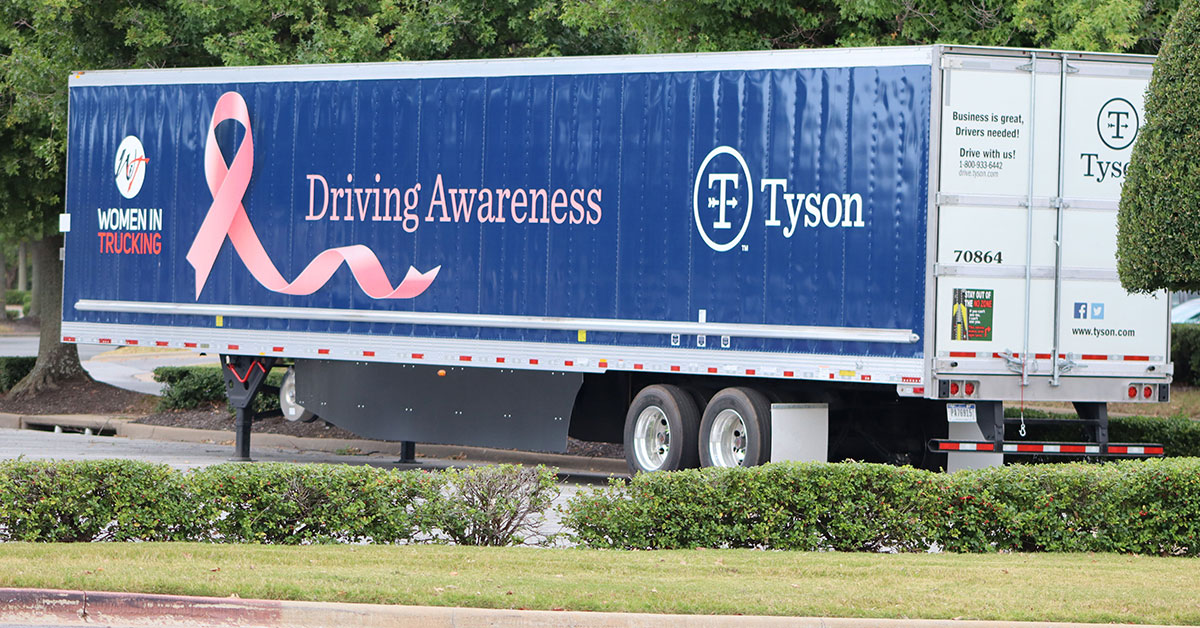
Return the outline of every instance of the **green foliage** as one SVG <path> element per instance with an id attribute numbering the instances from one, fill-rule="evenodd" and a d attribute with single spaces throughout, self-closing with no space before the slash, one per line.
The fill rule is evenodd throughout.
<path id="1" fill-rule="evenodd" d="M 10 289 L 5 292 L 5 301 L 6 305 L 29 305 L 31 298 L 31 294 L 29 291 Z"/>
<path id="2" fill-rule="evenodd" d="M 836 464 L 775 464 L 745 469 L 704 469 L 636 475 L 629 483 L 613 479 L 608 487 L 580 493 L 568 503 L 563 523 L 574 530 L 580 543 L 594 547 L 661 549 L 705 547 L 861 551 L 892 549 L 919 550 L 929 533 L 912 514 L 915 504 L 928 500 L 931 474 L 907 468 L 859 463 Z"/>
<path id="3" fill-rule="evenodd" d="M 500 546 L 524 542 L 528 534 L 534 532 L 544 513 L 559 493 L 554 470 L 541 466 L 498 465 L 447 470 L 442 474 L 446 479 L 445 502 L 437 512 L 437 527 L 455 543 L 465 545 Z"/>
<path id="4" fill-rule="evenodd" d="M 396 543 L 408 542 L 432 532 L 432 511 L 441 501 L 439 490 L 444 481 L 440 476 L 417 471 L 403 472 L 364 466 L 328 465 L 297 465 L 281 463 L 234 464 L 207 467 L 189 474 L 187 484 L 191 502 L 197 506 L 194 521 L 188 532 L 189 539 L 205 541 L 283 544 L 351 542 Z"/>
<path id="5" fill-rule="evenodd" d="M 1163 41 L 1145 100 L 1145 123 L 1131 155 L 1118 212 L 1118 272 L 1123 285 L 1128 291 L 1147 293 L 1160 289 L 1185 290 L 1200 287 L 1200 197 L 1195 193 L 1200 187 L 1200 160 L 1194 148 L 1200 143 L 1200 76 L 1196 72 L 1200 59 L 1200 0 L 1184 0 Z"/>
<path id="6" fill-rule="evenodd" d="M 987 552 L 1000 550 L 1130 552 L 1151 554 L 1200 555 L 1200 459 L 1123 461 L 1109 464 L 1020 465 L 947 474 L 861 463 L 821 464 L 773 464 L 755 468 L 709 469 L 636 475 L 631 482 L 613 481 L 609 486 L 579 493 L 564 507 L 564 524 L 573 529 L 580 544 L 603 548 L 654 549 L 706 547 L 755 547 L 775 549 L 862 551 L 926 551 L 935 547 L 957 552 Z"/>
<path id="7" fill-rule="evenodd" d="M 1164 454 L 1168 457 L 1200 457 L 1200 422 L 1186 417 L 1110 417 L 1110 440 L 1114 442 L 1147 443 L 1161 443 L 1164 447 Z"/>
<path id="8" fill-rule="evenodd" d="M 946 531 L 959 533 L 940 536 L 946 550 L 979 552 L 997 550 L 1038 551 L 1111 552 L 1176 555 L 1200 555 L 1200 522 L 1196 521 L 1200 491 L 1200 461 L 1193 459 L 1130 461 L 1101 465 L 1079 464 L 1012 466 L 948 475 Z"/>
<path id="9" fill-rule="evenodd" d="M 158 406 L 161 410 L 184 409 L 194 409 L 206 404 L 219 402 L 225 399 L 224 383 L 220 367 L 156 367 L 153 372 L 154 381 L 165 384 Z"/>
<path id="10" fill-rule="evenodd" d="M 32 541 L 55 542 L 148 540 L 171 540 L 176 538 L 186 514 L 192 510 L 184 499 L 180 474 L 163 465 L 127 460 L 111 460 L 66 462 L 9 460 L 0 462 L 0 541 Z"/>
<path id="11" fill-rule="evenodd" d="M 1171 334 L 1171 358 L 1174 364 L 1174 382 L 1195 386 L 1200 385 L 1200 325 L 1190 324 L 1173 324 Z"/>
<path id="12" fill-rule="evenodd" d="M 8 391 L 31 371 L 36 361 L 35 357 L 0 357 L 0 393 L 4 393 Z"/>
<path id="13" fill-rule="evenodd" d="M 186 367 L 157 367 L 153 372 L 153 377 L 156 382 L 165 384 L 158 406 L 159 410 L 175 410 L 194 409 L 208 406 L 226 400 L 225 385 L 220 367 L 190 366 Z M 271 413 L 280 411 L 278 396 L 264 390 L 255 400 L 253 411 L 257 413 Z M 283 372 L 281 369 L 273 369 L 267 376 L 266 385 L 277 387 L 282 383 Z M 232 407 L 228 407 L 229 414 L 235 413 Z"/>
<path id="14" fill-rule="evenodd" d="M 1183 416 L 1167 417 L 1118 416 L 1109 418 L 1109 442 L 1136 443 L 1159 443 L 1163 445 L 1165 457 L 1185 457 L 1200 458 L 1200 422 Z M 1064 419 L 1063 423 L 1055 425 L 1029 425 L 1025 441 L 1075 441 L 1085 437 L 1084 426 L 1071 424 L 1070 420 L 1079 418 L 1074 414 L 1060 414 L 1026 408 L 1024 414 L 1026 418 L 1047 418 Z M 1016 440 L 1015 426 L 1009 425 L 1006 430 L 1007 438 Z M 1005 417 L 1019 416 L 1016 408 L 1005 408 Z"/>
<path id="15" fill-rule="evenodd" d="M 620 29 L 638 52 L 676 52 L 943 43 L 955 44 L 1155 53 L 1166 22 L 1175 11 L 1176 2 L 1149 3 L 1136 0 L 987 0 L 965 3 L 942 0 L 832 0 L 804 3 L 745 0 L 572 0 L 563 4 L 562 21 L 588 34 L 594 29 Z"/>
<path id="16" fill-rule="evenodd" d="M 163 466 L 128 460 L 74 462 L 0 462 L 0 541 L 80 542 L 121 540 L 283 544 L 451 542 L 474 545 L 507 545 L 525 540 L 520 536 L 531 531 L 557 494 L 553 470 L 506 465 L 433 473 L 418 470 L 402 471 L 350 465 L 224 464 L 185 473 Z"/>

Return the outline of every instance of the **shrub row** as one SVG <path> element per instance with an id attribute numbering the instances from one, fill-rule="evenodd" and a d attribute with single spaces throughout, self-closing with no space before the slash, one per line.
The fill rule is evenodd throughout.
<path id="1" fill-rule="evenodd" d="M 265 543 L 270 544 L 455 542 L 460 544 L 501 545 L 522 542 L 557 493 L 553 470 L 505 465 L 435 473 L 389 470 L 365 466 L 262 463 L 218 465 L 183 473 L 163 465 L 125 460 L 58 462 L 16 460 L 0 463 L 0 541 L 82 542 L 89 541 L 193 541 Z"/>
<path id="2" fill-rule="evenodd" d="M 5 291 L 5 305 L 29 305 L 31 301 L 31 292 L 28 291 L 10 289 Z"/>
<path id="3" fill-rule="evenodd" d="M 1200 457 L 1200 422 L 1184 417 L 1109 417 L 1109 441 L 1114 442 L 1143 443 L 1162 443 L 1166 457 Z M 1082 424 L 1075 425 L 1066 422 L 1056 425 L 1028 425 L 1026 441 L 1076 441 L 1086 437 Z M 1027 408 L 1024 413 L 1026 418 L 1056 418 L 1071 419 L 1078 417 L 1073 414 L 1060 414 Z M 1009 425 L 1006 429 L 1006 438 L 1017 440 L 1016 425 Z M 1005 408 L 1005 416 L 1010 417 L 1019 416 L 1017 408 Z"/>
<path id="4" fill-rule="evenodd" d="M 602 548 L 656 549 L 745 547 L 787 550 L 992 552 L 996 551 L 1092 551 L 1179 555 L 1200 555 L 1200 459 L 1168 459 L 1089 464 L 1021 465 L 945 474 L 866 463 L 812 464 L 774 464 L 748 469 L 705 469 L 642 475 L 576 494 L 565 506 L 563 522 L 583 545 Z"/>
<path id="5" fill-rule="evenodd" d="M 7 393 L 11 388 L 28 374 L 32 369 L 36 361 L 36 357 L 0 357 L 0 393 Z"/>
<path id="6" fill-rule="evenodd" d="M 1171 357 L 1174 364 L 1174 371 L 1173 380 L 1177 383 L 1195 386 L 1200 385 L 1200 325 L 1194 324 L 1173 324 L 1171 332 Z"/>
<path id="7" fill-rule="evenodd" d="M 221 367 L 190 367 L 157 367 L 153 372 L 154 380 L 165 385 L 157 407 L 161 410 L 173 410 L 192 409 L 225 401 L 225 386 Z M 278 396 L 261 394 L 255 399 L 254 412 L 279 412 Z M 277 387 L 281 384 L 283 375 L 282 369 L 273 369 L 267 376 L 266 384 Z M 233 408 L 227 408 L 232 415 Z"/>

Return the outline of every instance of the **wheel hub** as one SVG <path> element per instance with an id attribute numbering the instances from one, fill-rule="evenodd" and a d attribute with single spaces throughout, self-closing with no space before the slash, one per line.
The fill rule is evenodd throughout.
<path id="1" fill-rule="evenodd" d="M 742 466 L 747 454 L 748 438 L 744 420 L 736 410 L 730 409 L 724 409 L 714 419 L 709 435 L 709 441 L 708 452 L 714 466 L 725 467 L 731 467 Z"/>
<path id="2" fill-rule="evenodd" d="M 659 406 L 648 406 L 638 416 L 634 430 L 634 453 L 640 467 L 647 470 L 656 470 L 662 467 L 670 450 L 670 428 L 664 411 Z"/>

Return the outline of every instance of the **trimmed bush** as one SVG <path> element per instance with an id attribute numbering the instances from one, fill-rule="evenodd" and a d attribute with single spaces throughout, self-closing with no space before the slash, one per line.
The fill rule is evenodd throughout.
<path id="1" fill-rule="evenodd" d="M 6 393 L 32 370 L 36 362 L 36 357 L 0 357 L 0 393 Z"/>
<path id="2" fill-rule="evenodd" d="M 1114 442 L 1150 442 L 1163 444 L 1165 455 L 1169 457 L 1200 457 L 1200 422 L 1184 417 L 1111 417 L 1110 422 L 1110 440 Z"/>
<path id="3" fill-rule="evenodd" d="M 158 367 L 153 370 L 153 377 L 156 382 L 165 384 L 162 396 L 158 404 L 159 409 L 165 410 L 174 409 L 193 409 L 203 405 L 223 401 L 225 397 L 224 383 L 220 367 Z"/>
<path id="4" fill-rule="evenodd" d="M 186 481 L 191 500 L 197 507 L 195 519 L 187 534 L 192 538 L 201 541 L 289 544 L 342 542 L 405 543 L 432 534 L 435 512 L 442 509 L 441 489 L 445 482 L 442 476 L 417 471 L 401 472 L 365 466 L 329 465 L 299 465 L 280 463 L 235 464 L 213 466 L 193 472 Z"/>
<path id="5" fill-rule="evenodd" d="M 541 466 L 497 465 L 446 470 L 441 474 L 446 481 L 444 502 L 436 513 L 437 527 L 455 543 L 463 545 L 504 546 L 514 543 L 524 543 L 527 535 L 534 533 L 552 502 L 559 494 L 554 470 Z"/>
<path id="6" fill-rule="evenodd" d="M 580 493 L 569 501 L 563 522 L 576 531 L 577 541 L 588 546 L 635 549 L 665 549 L 707 547 L 762 548 L 800 550 L 880 551 L 885 549 L 910 551 L 927 548 L 932 531 L 918 514 L 932 509 L 936 496 L 935 474 L 904 467 L 858 463 L 822 464 L 779 464 L 751 468 L 717 469 L 713 468 L 637 475 L 628 483 L 614 479 L 608 487 Z"/>
<path id="7" fill-rule="evenodd" d="M 1200 457 L 1200 422 L 1184 417 L 1109 417 L 1109 438 L 1111 442 L 1146 443 L 1162 443 L 1166 457 Z M 1084 437 L 1083 424 L 1075 426 L 1065 422 L 1059 425 L 1029 425 L 1026 441 L 1074 441 Z M 1074 414 L 1060 414 L 1027 408 L 1025 418 L 1057 418 L 1069 420 L 1079 418 Z M 1009 425 L 1006 429 L 1007 438 L 1016 439 L 1016 425 Z M 1015 417 L 1019 414 L 1015 408 L 1005 408 L 1005 417 Z"/>
<path id="8" fill-rule="evenodd" d="M 185 500 L 180 474 L 165 465 L 126 460 L 64 462 L 11 460 L 0 462 L 0 540 L 58 542 L 143 540 L 153 541 L 178 539 L 185 519 L 191 508 Z"/>
<path id="9" fill-rule="evenodd" d="M 1145 121 L 1129 159 L 1118 212 L 1117 267 L 1122 285 L 1131 292 L 1148 293 L 1159 289 L 1188 290 L 1200 285 L 1200 260 L 1195 243 L 1200 241 L 1200 197 L 1195 193 L 1200 187 L 1200 158 L 1194 149 L 1200 142 L 1200 77 L 1196 70 L 1200 62 L 1200 0 L 1183 0 L 1163 38 L 1145 100 Z"/>
<path id="10" fill-rule="evenodd" d="M 946 476 L 948 515 L 939 540 L 947 550 L 973 552 L 999 550 L 1032 551 L 1118 552 L 1200 556 L 1200 459 L 1128 461 L 1103 465 L 1073 464 L 1016 466 L 980 470 Z M 961 530 L 972 530 L 973 534 L 962 534 Z"/>
<path id="11" fill-rule="evenodd" d="M 5 305 L 28 305 L 31 301 L 31 291 L 26 291 L 9 289 L 5 293 Z"/>
<path id="12" fill-rule="evenodd" d="M 1192 324 L 1173 324 L 1171 332 L 1171 357 L 1174 364 L 1174 382 L 1195 386 L 1200 384 L 1200 325 Z"/>
<path id="13" fill-rule="evenodd" d="M 605 548 L 650 549 L 745 547 L 811 550 L 922 551 L 937 549 L 960 552 L 1018 551 L 1097 551 L 1200 556 L 1200 459 L 1121 461 L 1102 465 L 1077 464 L 1021 465 L 947 474 L 861 463 L 819 464 L 775 464 L 745 469 L 708 469 L 637 475 L 631 482 L 615 481 L 607 487 L 579 493 L 564 507 L 564 521 L 582 545 Z"/>
<path id="14" fill-rule="evenodd" d="M 153 372 L 153 377 L 156 382 L 165 384 L 158 406 L 159 410 L 176 410 L 193 409 L 225 401 L 225 386 L 221 367 L 193 367 L 158 367 Z M 253 410 L 260 413 L 279 412 L 279 398 L 274 395 L 260 394 L 256 399 Z M 282 381 L 283 374 L 281 369 L 274 369 L 267 375 L 266 384 L 278 387 Z M 228 407 L 229 414 L 234 414 L 232 407 Z"/>
<path id="15" fill-rule="evenodd" d="M 0 463 L 0 541 L 80 542 L 121 540 L 283 544 L 452 542 L 481 545 L 504 545 L 525 541 L 519 536 L 532 531 L 557 494 L 554 470 L 506 465 L 437 473 L 380 469 L 366 466 L 263 463 L 218 465 L 186 473 L 161 465 L 125 460 L 75 462 L 11 461 Z"/>

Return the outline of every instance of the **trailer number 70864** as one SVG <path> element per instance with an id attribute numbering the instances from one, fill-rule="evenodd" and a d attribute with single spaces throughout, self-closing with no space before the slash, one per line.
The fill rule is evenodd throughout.
<path id="1" fill-rule="evenodd" d="M 963 250 L 954 250 L 955 260 L 956 263 L 984 263 L 982 264 L 1002 263 L 1002 251 Z"/>

